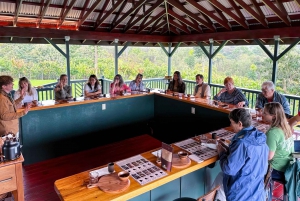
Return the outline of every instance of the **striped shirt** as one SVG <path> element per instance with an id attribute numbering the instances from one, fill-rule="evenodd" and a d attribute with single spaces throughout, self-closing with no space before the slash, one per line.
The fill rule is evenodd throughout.
<path id="1" fill-rule="evenodd" d="M 222 101 L 220 102 L 236 105 L 240 102 L 245 101 L 245 106 L 248 106 L 248 101 L 245 96 L 242 92 L 242 91 L 236 88 L 235 88 L 233 92 L 231 94 L 227 91 L 223 93 L 218 97 L 216 94 L 213 99 L 215 100 Z"/>

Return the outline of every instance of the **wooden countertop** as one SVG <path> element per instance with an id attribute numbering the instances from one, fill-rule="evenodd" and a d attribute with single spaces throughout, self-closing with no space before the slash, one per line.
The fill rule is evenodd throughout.
<path id="1" fill-rule="evenodd" d="M 201 163 L 197 163 L 192 160 L 190 166 L 184 169 L 177 169 L 173 167 L 171 172 L 167 172 L 168 175 L 159 179 L 144 185 L 141 185 L 137 182 L 130 176 L 130 185 L 128 189 L 121 193 L 115 194 L 106 193 L 97 188 L 93 188 L 89 189 L 85 186 L 89 178 L 89 174 L 90 170 L 64 178 L 57 180 L 54 185 L 55 189 L 61 200 L 68 201 L 75 201 L 79 200 L 83 201 L 92 200 L 111 200 L 115 201 L 119 200 L 122 201 L 127 200 L 142 194 L 176 179 L 195 171 L 208 165 L 218 160 L 218 155 Z M 153 150 L 140 154 L 152 163 L 156 164 L 156 157 L 151 153 L 156 150 Z M 173 144 L 174 152 L 175 153 L 181 150 L 181 149 Z M 116 172 L 122 171 L 121 169 L 115 162 L 115 168 Z M 96 167 L 95 169 L 99 169 L 107 166 Z"/>
<path id="2" fill-rule="evenodd" d="M 22 153 L 21 155 L 18 159 L 9 161 L 1 162 L 0 163 L 0 168 L 6 166 L 12 165 L 18 163 L 22 163 L 24 160 Z"/>
<path id="3" fill-rule="evenodd" d="M 152 95 L 154 93 L 138 92 L 136 93 L 128 93 L 124 95 L 114 95 L 112 96 L 108 94 L 105 94 L 109 97 L 103 97 L 95 99 L 88 100 L 84 100 L 84 98 L 82 97 L 76 98 L 76 101 L 70 101 L 66 103 L 56 103 L 55 100 L 50 100 L 42 101 L 42 105 L 36 106 L 37 107 L 32 107 L 29 112 L 32 111 L 36 111 L 40 110 L 56 108 L 72 106 L 77 105 L 88 104 L 92 103 L 110 101 L 124 99 L 137 97 L 144 96 Z M 19 110 L 23 110 L 21 107 Z"/>
<path id="4" fill-rule="evenodd" d="M 207 100 L 209 99 L 190 97 L 186 97 L 182 96 L 182 97 L 177 96 L 173 96 L 173 93 L 167 93 L 169 94 L 161 93 L 154 93 L 157 95 L 180 101 L 203 107 L 206 108 L 218 111 L 229 114 L 233 109 L 237 108 L 236 106 L 231 104 L 223 103 L 220 102 L 221 104 L 225 104 L 229 106 L 229 108 L 224 108 L 220 106 L 217 106 L 213 104 L 213 100 Z"/>

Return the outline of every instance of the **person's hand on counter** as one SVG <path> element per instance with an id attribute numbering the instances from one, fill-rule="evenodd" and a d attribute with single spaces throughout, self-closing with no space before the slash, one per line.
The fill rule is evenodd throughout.
<path id="1" fill-rule="evenodd" d="M 242 101 L 238 103 L 237 106 L 239 108 L 240 108 L 244 107 L 245 103 L 245 101 Z"/>

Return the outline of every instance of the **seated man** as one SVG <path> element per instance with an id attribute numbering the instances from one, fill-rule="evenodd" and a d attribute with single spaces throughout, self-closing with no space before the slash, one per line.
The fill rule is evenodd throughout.
<path id="1" fill-rule="evenodd" d="M 286 98 L 281 94 L 275 91 L 275 86 L 273 82 L 271 81 L 267 81 L 263 82 L 261 89 L 262 91 L 263 92 L 259 94 L 256 101 L 256 108 L 263 109 L 265 104 L 269 102 L 277 102 L 281 104 L 284 110 L 285 114 L 290 115 L 290 111 L 289 104 Z"/>
<path id="2" fill-rule="evenodd" d="M 211 96 L 210 91 L 210 86 L 207 84 L 203 82 L 204 77 L 203 76 L 202 74 L 197 74 L 196 77 L 196 81 L 197 85 L 196 85 L 194 90 L 194 94 L 193 94 L 195 97 L 206 98 Z"/>

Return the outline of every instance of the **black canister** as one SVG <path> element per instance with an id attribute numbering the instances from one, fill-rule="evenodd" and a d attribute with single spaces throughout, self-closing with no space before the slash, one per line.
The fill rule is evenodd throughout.
<path id="1" fill-rule="evenodd" d="M 19 158 L 20 154 L 20 143 L 18 141 L 14 140 L 7 140 L 9 139 L 5 140 L 3 145 L 2 148 L 2 154 L 4 155 L 4 159 L 5 161 L 14 160 L 18 158 Z"/>

